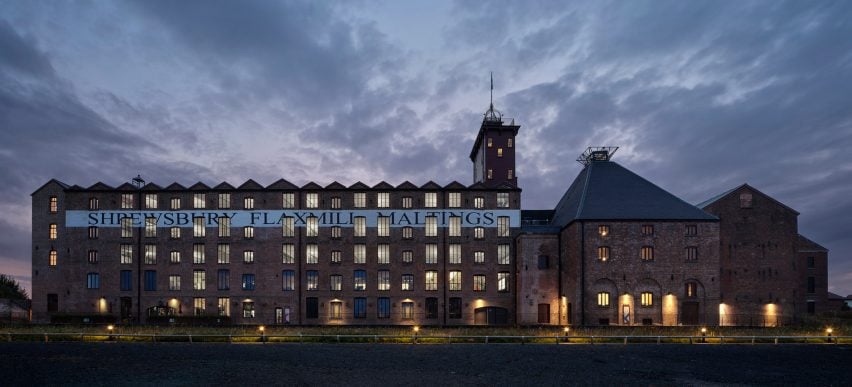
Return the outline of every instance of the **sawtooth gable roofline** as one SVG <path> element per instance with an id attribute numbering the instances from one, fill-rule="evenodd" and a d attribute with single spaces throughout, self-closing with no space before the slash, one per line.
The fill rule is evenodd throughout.
<path id="1" fill-rule="evenodd" d="M 36 194 L 47 187 L 47 186 L 51 184 L 55 184 L 59 186 L 64 190 L 64 189 L 68 189 L 70 186 L 54 178 L 52 178 L 47 182 L 31 193 L 31 197 L 32 196 Z"/>
<path id="2" fill-rule="evenodd" d="M 801 214 L 794 209 L 788 206 L 774 198 L 751 186 L 747 182 L 741 185 L 717 195 L 707 200 L 696 205 L 698 207 L 702 209 L 706 208 L 714 203 L 735 193 L 745 188 L 763 197 L 768 199 L 773 202 L 792 212 L 797 215 Z"/>

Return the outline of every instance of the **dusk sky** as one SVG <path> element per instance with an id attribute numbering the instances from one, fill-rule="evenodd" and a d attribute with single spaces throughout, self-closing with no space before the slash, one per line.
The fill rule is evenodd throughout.
<path id="1" fill-rule="evenodd" d="M 30 287 L 31 193 L 51 178 L 86 187 L 100 180 L 116 187 L 138 174 L 157 185 L 229 182 L 236 186 L 251 178 L 266 186 L 281 177 L 295 183 L 378 183 L 473 182 L 469 151 L 489 102 L 489 72 L 494 71 L 494 106 L 522 126 L 517 139 L 519 185 L 523 188 L 523 209 L 552 209 L 582 167 L 574 160 L 588 146 L 620 146 L 614 160 L 685 200 L 695 204 L 746 182 L 800 212 L 799 232 L 829 249 L 829 291 L 843 295 L 852 293 L 852 1 L 491 1 L 304 1 L 0 1 L 0 269 Z"/>

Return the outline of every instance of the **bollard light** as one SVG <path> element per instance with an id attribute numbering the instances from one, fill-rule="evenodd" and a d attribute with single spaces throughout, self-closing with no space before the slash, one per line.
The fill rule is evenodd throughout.
<path id="1" fill-rule="evenodd" d="M 413 329 L 413 331 L 415 334 L 419 332 L 420 329 L 419 326 L 414 326 Z"/>
<path id="2" fill-rule="evenodd" d="M 706 327 L 702 327 L 701 330 L 702 337 L 701 341 L 702 343 L 706 343 L 706 334 L 707 330 Z"/>
<path id="3" fill-rule="evenodd" d="M 563 328 L 563 332 L 566 334 L 568 334 L 570 331 L 570 327 L 567 327 L 567 326 Z"/>
<path id="4" fill-rule="evenodd" d="M 114 328 L 115 327 L 111 324 L 107 326 L 107 330 L 111 333 L 113 332 Z"/>
<path id="5" fill-rule="evenodd" d="M 262 326 L 262 325 L 258 327 L 258 329 L 262 334 L 265 330 L 265 326 Z"/>

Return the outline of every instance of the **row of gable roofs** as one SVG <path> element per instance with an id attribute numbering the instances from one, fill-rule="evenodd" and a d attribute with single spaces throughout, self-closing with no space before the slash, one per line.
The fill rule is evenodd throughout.
<path id="1" fill-rule="evenodd" d="M 347 187 L 336 181 L 329 184 L 324 187 L 314 182 L 310 182 L 300 187 L 284 179 L 279 180 L 265 187 L 253 180 L 250 179 L 237 187 L 225 182 L 212 187 L 200 182 L 187 187 L 175 182 L 167 186 L 163 187 L 154 183 L 148 183 L 141 188 L 142 191 L 181 191 L 185 190 L 196 191 L 203 191 L 216 190 L 220 191 L 235 190 L 353 190 L 442 190 L 457 190 L 474 189 L 491 190 L 495 189 L 518 190 L 520 189 L 505 183 L 495 187 L 487 187 L 480 182 L 467 186 L 455 181 L 443 186 L 431 181 L 424 184 L 419 187 L 408 181 L 395 186 L 383 181 L 371 187 L 359 181 Z M 72 191 L 135 191 L 136 187 L 129 183 L 125 183 L 115 187 L 110 186 L 102 182 L 98 182 L 88 187 L 82 187 L 78 185 L 68 185 L 52 178 L 50 181 L 35 191 L 35 193 L 52 183 L 58 184 L 61 188 Z"/>

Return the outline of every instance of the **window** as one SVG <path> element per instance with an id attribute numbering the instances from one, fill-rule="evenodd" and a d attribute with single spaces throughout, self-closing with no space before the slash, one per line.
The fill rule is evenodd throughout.
<path id="1" fill-rule="evenodd" d="M 739 195 L 740 203 L 740 208 L 752 208 L 753 204 L 753 198 L 751 193 L 743 193 Z"/>
<path id="2" fill-rule="evenodd" d="M 97 239 L 98 237 L 98 227 L 96 226 L 89 226 L 88 229 L 88 238 L 91 239 Z"/>
<path id="3" fill-rule="evenodd" d="M 425 216 L 425 236 L 430 237 L 437 236 L 437 216 Z"/>
<path id="4" fill-rule="evenodd" d="M 291 237 L 295 236 L 295 217 L 283 217 L 281 221 L 282 221 L 282 237 Z"/>
<path id="5" fill-rule="evenodd" d="M 402 228 L 402 235 L 403 239 L 412 239 L 413 237 L 413 228 L 409 226 L 406 226 Z"/>
<path id="6" fill-rule="evenodd" d="M 687 282 L 685 285 L 685 296 L 688 298 L 693 298 L 698 296 L 697 291 L 697 283 L 693 282 Z"/>
<path id="7" fill-rule="evenodd" d="M 156 218 L 152 217 L 146 217 L 145 220 L 145 237 L 149 238 L 158 236 L 157 235 L 157 222 Z"/>
<path id="8" fill-rule="evenodd" d="M 249 301 L 245 301 L 242 303 L 243 309 L 243 318 L 253 318 L 255 317 L 255 313 L 254 302 Z"/>
<path id="9" fill-rule="evenodd" d="M 452 237 L 456 237 L 461 236 L 461 216 L 449 216 L 449 226 L 448 235 Z"/>
<path id="10" fill-rule="evenodd" d="M 154 270 L 144 270 L 144 291 L 157 291 L 156 271 Z"/>
<path id="11" fill-rule="evenodd" d="M 56 240 L 58 236 L 57 225 L 58 224 L 50 224 L 49 227 L 49 239 L 52 240 Z"/>
<path id="12" fill-rule="evenodd" d="M 206 270 L 193 270 L 193 290 L 206 290 Z"/>
<path id="13" fill-rule="evenodd" d="M 219 297 L 217 300 L 217 311 L 219 316 L 223 316 L 225 317 L 230 316 L 230 301 L 229 297 Z"/>
<path id="14" fill-rule="evenodd" d="M 355 216 L 354 219 L 354 237 L 362 237 L 366 236 L 366 218 L 361 216 Z"/>
<path id="15" fill-rule="evenodd" d="M 811 276 L 807 278 L 807 292 L 808 294 L 812 294 L 816 293 L 815 288 L 816 282 L 815 277 Z"/>
<path id="16" fill-rule="evenodd" d="M 231 197 L 230 193 L 219 193 L 218 196 L 218 208 L 221 209 L 229 209 L 230 207 Z"/>
<path id="17" fill-rule="evenodd" d="M 497 157 L 499 158 L 503 157 L 503 149 L 501 148 L 497 148 Z"/>
<path id="18" fill-rule="evenodd" d="M 490 138 L 487 138 L 487 147 L 490 148 L 493 146 L 493 142 L 492 138 L 488 137 Z"/>
<path id="19" fill-rule="evenodd" d="M 283 270 L 282 273 L 282 291 L 295 291 L 295 272 L 292 270 Z"/>
<path id="20" fill-rule="evenodd" d="M 145 200 L 145 208 L 148 209 L 157 209 L 158 207 L 158 198 L 157 194 L 145 194 L 144 198 Z"/>
<path id="21" fill-rule="evenodd" d="M 244 226 L 243 229 L 244 238 L 247 239 L 253 239 L 254 237 L 254 227 L 252 226 Z"/>
<path id="22" fill-rule="evenodd" d="M 807 268 L 815 268 L 815 260 L 813 256 L 809 256 L 808 258 L 807 256 Z"/>
<path id="23" fill-rule="evenodd" d="M 430 319 L 438 319 L 438 305 L 437 298 L 433 297 L 427 297 L 425 304 L 426 313 L 425 318 Z"/>
<path id="24" fill-rule="evenodd" d="M 194 244 L 193 247 L 193 263 L 196 264 L 204 264 L 205 262 L 205 245 L 203 244 Z"/>
<path id="25" fill-rule="evenodd" d="M 402 259 L 401 259 L 403 263 L 412 263 L 413 261 L 413 251 L 409 250 L 405 250 L 403 251 L 402 252 Z"/>
<path id="26" fill-rule="evenodd" d="M 481 274 L 478 274 L 473 276 L 473 291 L 478 292 L 482 292 L 486 291 L 486 276 Z"/>
<path id="27" fill-rule="evenodd" d="M 390 193 L 384 192 L 381 192 L 377 193 L 377 207 L 380 208 L 389 208 L 390 206 Z"/>
<path id="28" fill-rule="evenodd" d="M 87 276 L 87 288 L 90 289 L 99 289 L 99 274 L 97 273 L 88 273 Z"/>
<path id="29" fill-rule="evenodd" d="M 181 231 L 180 227 L 170 227 L 170 238 L 173 239 L 180 239 L 181 235 Z"/>
<path id="30" fill-rule="evenodd" d="M 412 208 L 412 201 L 413 203 L 412 197 L 403 197 L 402 200 L 402 208 L 409 209 L 407 208 Z"/>
<path id="31" fill-rule="evenodd" d="M 511 180 L 512 178 L 513 180 L 513 171 L 512 169 L 508 169 L 507 172 L 507 179 Z"/>
<path id="32" fill-rule="evenodd" d="M 230 237 L 230 218 L 226 216 L 218 218 L 218 236 L 221 237 Z"/>
<path id="33" fill-rule="evenodd" d="M 390 236 L 390 217 L 384 216 L 378 216 L 377 221 L 377 236 L 382 237 L 386 237 Z"/>
<path id="34" fill-rule="evenodd" d="M 204 223 L 204 218 L 202 217 L 193 217 L 193 236 L 196 237 L 205 237 L 206 235 L 206 229 Z"/>
<path id="35" fill-rule="evenodd" d="M 424 207 L 429 208 L 436 208 L 437 206 L 437 193 L 433 192 L 428 192 L 424 194 Z"/>
<path id="36" fill-rule="evenodd" d="M 340 275 L 336 275 L 336 274 L 330 276 L 330 290 L 333 291 L 341 291 L 342 289 L 342 276 Z"/>
<path id="37" fill-rule="evenodd" d="M 243 262 L 246 264 L 250 264 L 254 263 L 254 251 L 252 250 L 245 250 L 243 253 Z"/>
<path id="38" fill-rule="evenodd" d="M 510 226 L 509 217 L 501 216 L 499 216 L 497 220 L 498 220 L 498 236 L 501 237 L 506 237 L 510 236 Z"/>
<path id="39" fill-rule="evenodd" d="M 291 209 L 295 207 L 295 194 L 293 193 L 282 193 L 282 208 L 287 209 Z"/>
<path id="40" fill-rule="evenodd" d="M 410 320 L 414 318 L 414 303 L 409 301 L 407 302 L 402 302 L 401 304 L 402 314 L 401 318 L 404 320 Z"/>
<path id="41" fill-rule="evenodd" d="M 695 225 L 687 225 L 685 229 L 685 235 L 688 236 L 697 236 L 697 226 Z"/>
<path id="42" fill-rule="evenodd" d="M 243 201 L 244 201 L 244 209 L 249 210 L 254 209 L 254 204 L 255 202 L 253 197 L 245 197 Z"/>
<path id="43" fill-rule="evenodd" d="M 462 318 L 462 302 L 461 298 L 457 297 L 449 297 L 448 314 L 449 319 L 458 319 Z"/>
<path id="44" fill-rule="evenodd" d="M 609 260 L 610 256 L 610 248 L 606 246 L 601 246 L 597 248 L 598 254 L 597 259 L 602 262 L 605 262 Z"/>
<path id="45" fill-rule="evenodd" d="M 509 244 L 500 244 L 496 247 L 498 247 L 498 260 L 497 264 L 506 265 L 510 264 L 510 248 Z"/>
<path id="46" fill-rule="evenodd" d="M 170 209 L 173 210 L 179 210 L 181 207 L 181 198 L 177 197 L 172 197 L 170 200 Z"/>
<path id="47" fill-rule="evenodd" d="M 485 263 L 485 252 L 483 251 L 475 251 L 474 254 L 474 263 L 477 264 L 481 264 Z"/>
<path id="48" fill-rule="evenodd" d="M 89 199 L 88 205 L 88 209 L 92 211 L 100 210 L 99 209 L 99 199 L 94 197 L 93 197 Z"/>
<path id="49" fill-rule="evenodd" d="M 366 291 L 366 284 L 367 280 L 366 275 L 366 271 L 362 270 L 354 270 L 354 291 Z"/>
<path id="50" fill-rule="evenodd" d="M 426 244 L 425 247 L 425 263 L 428 264 L 436 264 L 437 262 L 437 254 L 438 256 L 437 249 L 437 244 Z"/>
<path id="51" fill-rule="evenodd" d="M 332 250 L 331 255 L 330 262 L 333 263 L 338 264 L 342 262 L 342 252 L 338 250 Z"/>
<path id="52" fill-rule="evenodd" d="M 539 270 L 545 270 L 549 268 L 549 256 L 545 255 L 539 255 L 538 258 L 538 265 L 537 265 Z"/>
<path id="53" fill-rule="evenodd" d="M 305 235 L 308 237 L 316 237 L 319 233 L 318 218 L 314 216 L 309 216 L 306 220 L 306 230 Z"/>
<path id="54" fill-rule="evenodd" d="M 341 238 L 342 233 L 341 228 L 340 226 L 334 226 L 332 227 L 331 228 L 331 237 L 335 239 L 337 239 Z"/>
<path id="55" fill-rule="evenodd" d="M 230 264 L 230 244 L 221 243 L 223 244 L 218 244 L 217 249 L 217 264 Z"/>
<path id="56" fill-rule="evenodd" d="M 120 223 L 121 231 L 121 238 L 133 238 L 133 229 L 132 218 L 127 217 L 121 219 Z"/>
<path id="57" fill-rule="evenodd" d="M 401 284 L 401 290 L 406 291 L 410 291 L 414 290 L 414 276 L 410 274 L 404 274 L 402 275 Z"/>
<path id="58" fill-rule="evenodd" d="M 501 192 L 497 193 L 497 207 L 500 208 L 508 208 L 509 206 L 509 193 L 507 192 Z"/>
<path id="59" fill-rule="evenodd" d="M 354 193 L 353 196 L 353 207 L 356 208 L 364 208 L 367 206 L 366 203 L 366 193 L 360 192 L 358 193 Z"/>
<path id="60" fill-rule="evenodd" d="M 88 263 L 93 264 L 97 264 L 98 262 L 98 251 L 96 250 L 88 250 L 87 254 L 88 262 Z M 55 249 L 51 251 L 55 254 Z M 55 262 L 54 261 L 54 265 L 50 265 L 55 267 Z"/>
<path id="61" fill-rule="evenodd" d="M 366 298 L 358 297 L 354 299 L 353 317 L 357 319 L 361 319 L 366 318 Z"/>
<path id="62" fill-rule="evenodd" d="M 379 297 L 377 301 L 377 318 L 390 318 L 390 299 L 387 297 Z"/>
<path id="63" fill-rule="evenodd" d="M 181 262 L 181 258 L 180 251 L 178 251 L 174 250 L 170 252 L 170 263 L 174 264 L 178 264 Z"/>
<path id="64" fill-rule="evenodd" d="M 206 198 L 204 193 L 195 193 L 197 194 L 193 194 L 193 208 L 196 209 L 202 209 L 206 208 Z"/>
<path id="65" fill-rule="evenodd" d="M 181 289 L 181 279 L 180 275 L 169 275 L 169 291 L 180 291 Z"/>
<path id="66" fill-rule="evenodd" d="M 151 265 L 156 264 L 157 258 L 156 249 L 156 245 L 152 244 L 146 244 L 144 247 L 144 263 L 147 265 Z"/>
<path id="67" fill-rule="evenodd" d="M 247 273 L 242 275 L 242 279 L 241 288 L 242 290 L 251 291 L 255 290 L 255 275 L 250 273 Z"/>
<path id="68" fill-rule="evenodd" d="M 331 208 L 334 209 L 340 209 L 341 207 L 341 198 L 339 197 L 332 197 L 331 200 Z"/>
<path id="69" fill-rule="evenodd" d="M 217 290 L 230 290 L 230 271 L 227 269 L 219 269 L 217 272 Z"/>
<path id="70" fill-rule="evenodd" d="M 378 275 L 377 282 L 379 291 L 386 291 L 390 290 L 390 272 L 387 270 L 379 270 Z"/>
<path id="71" fill-rule="evenodd" d="M 597 305 L 600 307 L 609 307 L 610 303 L 610 293 L 606 292 L 601 292 L 597 293 Z"/>
<path id="72" fill-rule="evenodd" d="M 294 244 L 288 244 L 282 244 L 282 263 L 287 264 L 291 264 L 295 263 Z"/>
<path id="73" fill-rule="evenodd" d="M 448 290 L 453 291 L 458 291 L 462 290 L 462 271 L 448 271 Z"/>
<path id="74" fill-rule="evenodd" d="M 641 227 L 641 231 L 642 235 L 646 236 L 650 236 L 654 235 L 654 226 L 652 225 L 644 225 Z"/>
<path id="75" fill-rule="evenodd" d="M 437 280 L 438 275 L 437 271 L 430 270 L 425 272 L 424 285 L 424 289 L 428 291 L 436 291 L 438 288 L 438 278 Z"/>
<path id="76" fill-rule="evenodd" d="M 49 253 L 49 266 L 53 267 L 57 266 L 57 252 L 55 249 L 51 249 Z"/>
<path id="77" fill-rule="evenodd" d="M 508 272 L 498 272 L 497 280 L 497 291 L 500 292 L 508 292 L 509 290 L 510 282 L 509 284 L 509 279 L 510 273 Z"/>
<path id="78" fill-rule="evenodd" d="M 461 206 L 461 193 L 457 192 L 451 192 L 449 194 L 448 207 L 453 208 L 460 208 Z"/>
<path id="79" fill-rule="evenodd" d="M 353 262 L 356 264 L 366 264 L 366 244 L 355 244 L 353 247 Z"/>
<path id="80" fill-rule="evenodd" d="M 489 168 L 488 170 L 487 168 L 487 179 L 490 180 L 493 178 L 493 170 Z"/>
<path id="81" fill-rule="evenodd" d="M 132 194 L 121 194 L 121 208 L 124 209 L 133 209 L 134 207 L 134 195 Z"/>
<path id="82" fill-rule="evenodd" d="M 697 247 L 686 247 L 686 257 L 685 257 L 687 261 L 693 261 L 697 260 L 698 256 L 698 251 Z"/>
<path id="83" fill-rule="evenodd" d="M 318 250 L 318 244 L 306 244 L 306 251 L 305 260 L 306 264 L 317 264 L 319 255 Z"/>
<path id="84" fill-rule="evenodd" d="M 461 244 L 448 244 L 448 264 L 462 264 L 462 253 Z"/>
<path id="85" fill-rule="evenodd" d="M 341 319 L 342 315 L 343 303 L 339 301 L 333 301 L 329 303 L 330 308 L 329 313 L 329 318 L 332 319 Z"/>
<path id="86" fill-rule="evenodd" d="M 643 246 L 640 251 L 640 256 L 641 260 L 646 261 L 652 261 L 654 258 L 654 251 L 653 247 L 649 246 Z"/>
<path id="87" fill-rule="evenodd" d="M 507 146 L 508 148 L 512 148 L 513 146 L 513 140 L 514 139 L 510 138 L 507 141 Z"/>
<path id="88" fill-rule="evenodd" d="M 319 208 L 319 197 L 318 193 L 307 193 L 305 196 L 305 207 L 309 209 L 314 209 Z"/>
<path id="89" fill-rule="evenodd" d="M 121 244 L 120 247 L 120 264 L 132 264 L 133 260 L 133 245 L 127 244 Z"/>
<path id="90" fill-rule="evenodd" d="M 318 290 L 319 272 L 315 270 L 307 270 L 306 273 L 306 290 L 310 291 L 314 291 Z"/>
<path id="91" fill-rule="evenodd" d="M 132 290 L 132 270 L 121 270 L 120 273 L 120 291 L 128 291 Z"/>
<path id="92" fill-rule="evenodd" d="M 206 307 L 206 305 L 205 298 L 200 297 L 196 297 L 193 299 L 194 315 L 196 316 L 200 316 L 204 314 Z"/>
<path id="93" fill-rule="evenodd" d="M 389 244 L 377 244 L 377 264 L 390 264 L 390 248 Z"/>
<path id="94" fill-rule="evenodd" d="M 480 240 L 485 238 L 485 228 L 483 227 L 475 227 L 474 230 L 474 239 L 478 239 Z"/>
<path id="95" fill-rule="evenodd" d="M 642 292 L 641 295 L 641 304 L 639 304 L 643 307 L 652 307 L 653 305 L 653 294 L 650 292 Z"/>
<path id="96" fill-rule="evenodd" d="M 50 196 L 49 201 L 49 212 L 52 213 L 57 213 L 58 211 L 58 198 L 55 196 Z"/>
<path id="97" fill-rule="evenodd" d="M 481 209 L 485 207 L 485 201 L 484 197 L 480 196 L 478 196 L 474 198 L 474 208 L 479 209 Z"/>
<path id="98" fill-rule="evenodd" d="M 599 226 L 598 227 L 598 232 L 599 236 L 604 237 L 608 236 L 610 233 L 610 227 L 607 225 L 601 225 Z"/>

